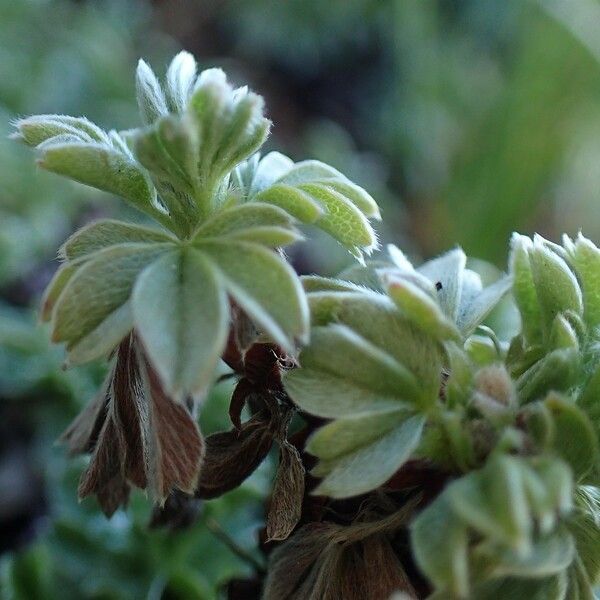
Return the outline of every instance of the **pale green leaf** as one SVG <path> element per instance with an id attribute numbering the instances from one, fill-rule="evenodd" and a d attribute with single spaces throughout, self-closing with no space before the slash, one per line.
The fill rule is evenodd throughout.
<path id="1" fill-rule="evenodd" d="M 325 495 L 335 498 L 341 498 L 353 496 L 365 493 L 380 486 L 392 476 L 413 453 L 420 441 L 425 418 L 421 416 L 414 416 L 407 419 L 388 433 L 373 443 L 357 449 L 336 459 L 333 465 L 328 468 L 328 474 L 313 493 L 317 495 Z"/>
<path id="2" fill-rule="evenodd" d="M 416 285 L 405 279 L 397 277 L 388 277 L 386 282 L 388 294 L 402 313 L 412 322 L 430 336 L 441 341 L 452 339 L 456 340 L 460 339 L 460 334 L 454 325 L 448 318 L 434 299 Z"/>
<path id="3" fill-rule="evenodd" d="M 40 317 L 44 323 L 50 320 L 55 306 L 64 288 L 79 268 L 84 263 L 81 261 L 71 263 L 67 263 L 60 266 L 47 286 L 42 299 Z"/>
<path id="4" fill-rule="evenodd" d="M 600 251 L 590 240 L 579 234 L 573 248 L 571 257 L 582 286 L 584 306 L 584 315 L 587 323 L 591 328 L 600 325 Z"/>
<path id="5" fill-rule="evenodd" d="M 277 183 L 261 191 L 255 196 L 254 200 L 258 202 L 263 202 L 280 207 L 303 223 L 314 223 L 321 217 L 324 211 L 321 205 L 311 198 L 310 194 L 291 186 Z"/>
<path id="6" fill-rule="evenodd" d="M 461 303 L 461 307 L 458 315 L 457 324 L 464 337 L 470 335 L 483 321 L 502 298 L 511 288 L 512 284 L 512 279 L 506 276 L 487 287 L 478 294 L 474 296 L 471 302 L 465 303 Z"/>
<path id="7" fill-rule="evenodd" d="M 152 123 L 162 116 L 168 114 L 168 110 L 165 98 L 161 87 L 152 69 L 148 66 L 146 62 L 140 59 L 136 71 L 136 94 L 139 111 L 143 122 L 147 125 Z"/>
<path id="8" fill-rule="evenodd" d="M 127 302 L 136 278 L 145 267 L 169 248 L 169 244 L 126 244 L 107 248 L 96 253 L 94 257 L 85 263 L 70 279 L 60 295 L 53 314 L 53 340 L 68 342 L 68 349 L 87 336 L 115 311 Z"/>
<path id="9" fill-rule="evenodd" d="M 140 225 L 113 220 L 105 219 L 90 223 L 74 233 L 61 247 L 60 254 L 68 260 L 72 260 L 84 257 L 88 257 L 97 251 L 116 244 L 139 243 L 172 243 L 176 240 L 170 235 L 161 231 Z"/>
<path id="10" fill-rule="evenodd" d="M 599 453 L 598 440 L 591 423 L 583 411 L 579 409 L 575 403 L 559 396 L 558 394 L 552 392 L 545 400 L 546 407 L 550 410 L 554 423 L 553 445 L 555 452 L 563 458 L 572 468 L 576 481 L 582 481 L 599 463 Z"/>
<path id="11" fill-rule="evenodd" d="M 444 312 L 453 322 L 457 321 L 461 299 L 462 285 L 462 279 L 466 262 L 466 257 L 464 253 L 459 247 L 425 263 L 416 270 L 426 277 L 439 288 L 438 293 L 439 302 Z"/>
<path id="12" fill-rule="evenodd" d="M 544 327 L 548 332 L 557 313 L 571 310 L 580 316 L 583 312 L 582 296 L 578 281 L 565 261 L 556 254 L 544 246 L 539 240 L 535 240 L 532 248 L 529 253 L 532 274 L 539 303 Z"/>
<path id="13" fill-rule="evenodd" d="M 157 210 L 154 206 L 155 198 L 155 190 L 148 176 L 141 167 L 125 155 L 107 146 L 96 143 L 69 143 L 67 144 L 50 144 L 43 147 L 39 164 L 45 169 L 70 178 L 79 182 L 120 196 L 142 211 L 152 214 Z"/>
<path id="14" fill-rule="evenodd" d="M 229 293 L 244 311 L 277 343 L 292 353 L 295 348 L 295 340 L 305 340 L 308 332 L 309 315 L 307 302 L 298 277 L 288 263 L 280 256 L 272 251 L 257 245 L 245 242 L 197 241 L 197 247 L 209 258 L 218 271 Z"/>
<path id="15" fill-rule="evenodd" d="M 31 146 L 36 146 L 49 139 L 61 135 L 68 134 L 77 137 L 83 142 L 95 142 L 108 143 L 109 139 L 106 133 L 92 122 L 83 117 L 73 117 L 62 115 L 37 115 L 17 120 L 14 124 L 18 132 L 16 136 L 23 140 L 25 143 Z"/>
<path id="16" fill-rule="evenodd" d="M 131 330 L 133 327 L 133 318 L 130 301 L 127 302 L 112 312 L 94 329 L 88 333 L 81 339 L 68 347 L 68 359 L 71 364 L 81 364 L 92 360 L 99 357 L 106 357 L 113 351 Z"/>
<path id="17" fill-rule="evenodd" d="M 302 367 L 323 372 L 344 379 L 355 386 L 373 394 L 388 398 L 396 398 L 407 401 L 415 400 L 419 395 L 418 383 L 414 375 L 383 349 L 377 347 L 344 325 L 332 324 L 326 327 L 314 327 L 311 332 L 311 343 L 301 352 L 300 361 Z M 332 395 L 336 393 L 335 389 L 331 391 Z"/>
<path id="18" fill-rule="evenodd" d="M 295 403 L 303 410 L 310 414 L 326 418 L 335 418 L 397 409 L 399 402 L 396 398 L 385 398 L 366 389 L 358 387 L 344 377 L 339 377 L 310 369 L 303 368 L 292 370 L 284 374 L 284 384 L 287 392 Z M 406 409 L 410 406 L 407 402 Z"/>
<path id="19" fill-rule="evenodd" d="M 135 326 L 150 357 L 169 393 L 179 398 L 192 392 L 204 390 L 210 382 L 227 338 L 229 311 L 225 293 L 211 264 L 200 252 L 191 248 L 170 252 L 154 262 L 143 272 L 136 283 L 132 298 Z"/>
<path id="20" fill-rule="evenodd" d="M 510 273 L 513 279 L 513 291 L 516 303 L 521 314 L 522 328 L 528 343 L 540 342 L 542 334 L 542 323 L 541 310 L 534 282 L 529 254 L 533 244 L 528 237 L 514 233 L 511 239 L 511 248 L 509 261 L 510 265 Z"/>
<path id="21" fill-rule="evenodd" d="M 440 598 L 444 597 L 447 592 L 456 597 L 467 597 L 469 586 L 468 540 L 467 532 L 465 526 L 455 515 L 450 505 L 446 494 L 442 494 L 418 515 L 411 525 L 411 544 L 415 560 L 419 568 L 442 594 Z"/>
<path id="22" fill-rule="evenodd" d="M 166 76 L 166 100 L 171 110 L 175 112 L 183 112 L 187 103 L 188 98 L 192 90 L 196 77 L 196 62 L 193 56 L 189 52 L 181 51 L 172 60 L 168 68 Z"/>
<path id="23" fill-rule="evenodd" d="M 276 206 L 254 203 L 248 203 L 223 209 L 219 211 L 204 223 L 195 233 L 194 241 L 200 241 L 206 238 L 220 238 L 224 236 L 235 236 L 241 234 L 249 228 L 266 227 L 276 227 L 294 230 L 293 225 L 294 221 L 288 213 Z"/>

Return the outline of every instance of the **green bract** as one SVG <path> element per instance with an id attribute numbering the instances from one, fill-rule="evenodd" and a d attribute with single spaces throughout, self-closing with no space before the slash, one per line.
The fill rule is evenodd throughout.
<path id="1" fill-rule="evenodd" d="M 61 251 L 64 262 L 45 293 L 41 317 L 52 322 L 53 340 L 66 343 L 69 361 L 77 363 L 108 355 L 133 328 L 137 331 L 168 392 L 178 397 L 206 389 L 226 341 L 230 322 L 230 300 L 240 307 L 270 339 L 291 353 L 308 335 L 308 305 L 298 278 L 277 249 L 301 239 L 295 222 L 313 223 L 326 231 L 358 258 L 376 248 L 376 237 L 367 219 L 380 216 L 373 198 L 334 169 L 316 161 L 295 163 L 276 152 L 262 158 L 256 153 L 268 135 L 270 123 L 263 115 L 263 99 L 245 88 L 233 89 L 220 69 L 209 69 L 197 75 L 194 57 L 183 51 L 172 60 L 163 87 L 147 64 L 140 60 L 136 78 L 137 99 L 144 127 L 120 132 L 105 132 L 86 119 L 57 115 L 36 116 L 17 121 L 15 137 L 36 148 L 43 168 L 119 196 L 157 222 L 161 229 L 109 220 L 94 222 L 72 235 Z"/>

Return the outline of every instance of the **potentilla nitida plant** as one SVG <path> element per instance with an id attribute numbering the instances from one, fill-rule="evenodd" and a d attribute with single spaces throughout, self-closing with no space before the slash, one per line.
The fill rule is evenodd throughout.
<path id="1" fill-rule="evenodd" d="M 219 68 L 198 72 L 194 59 L 184 51 L 171 62 L 163 85 L 142 60 L 137 71 L 137 97 L 143 126 L 125 131 L 104 131 L 84 118 L 48 114 L 17 120 L 15 137 L 36 149 L 40 167 L 119 196 L 155 222 L 153 226 L 110 220 L 94 221 L 71 236 L 60 249 L 62 263 L 43 297 L 42 318 L 51 324 L 52 340 L 64 344 L 70 365 L 106 357 L 112 366 L 100 391 L 62 436 L 71 453 L 92 455 L 79 487 L 80 498 L 94 494 L 107 516 L 126 504 L 133 487 L 145 489 L 156 505 L 153 523 L 188 522 L 199 500 L 215 498 L 240 485 L 277 446 L 280 454 L 261 541 L 269 565 L 245 589 L 259 589 L 266 600 L 427 598 L 438 599 L 592 599 L 600 577 L 600 330 L 600 249 L 581 235 L 558 244 L 514 234 L 511 244 L 508 276 L 485 288 L 459 248 L 416 268 L 394 245 L 377 262 L 363 262 L 378 244 L 370 221 L 380 216 L 372 196 L 330 166 L 311 160 L 295 163 L 281 153 L 258 154 L 270 130 L 260 97 L 244 88 L 233 89 Z M 301 239 L 298 223 L 318 226 L 345 247 L 359 262 L 337 278 L 297 277 L 281 249 Z M 221 360 L 238 380 L 229 404 L 232 429 L 203 438 L 195 418 Z M 512 293 L 521 316 L 521 332 L 507 344 L 481 322 L 506 293 Z"/>

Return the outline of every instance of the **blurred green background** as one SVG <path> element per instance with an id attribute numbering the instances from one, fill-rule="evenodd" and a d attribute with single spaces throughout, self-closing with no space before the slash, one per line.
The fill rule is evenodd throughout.
<path id="1" fill-rule="evenodd" d="M 138 493 L 129 509 L 106 521 L 92 500 L 76 502 L 76 482 L 85 460 L 69 461 L 53 440 L 92 395 L 102 376 L 103 364 L 63 372 L 61 349 L 50 347 L 47 332 L 37 322 L 36 308 L 41 292 L 57 265 L 56 248 L 72 230 L 93 218 L 107 215 L 139 218 L 109 196 L 38 171 L 29 151 L 6 139 L 13 118 L 34 113 L 84 114 L 105 128 L 137 126 L 133 74 L 138 57 L 143 56 L 161 73 L 170 56 L 183 47 L 196 55 L 202 67 L 223 66 L 236 83 L 246 83 L 266 97 L 269 114 L 275 124 L 269 144 L 297 159 L 312 157 L 329 162 L 369 190 L 382 206 L 381 242 L 395 242 L 418 260 L 460 243 L 470 256 L 505 269 L 508 238 L 513 230 L 556 238 L 563 231 L 574 235 L 580 228 L 595 241 L 600 240 L 600 37 L 600 3 L 596 0 L 327 0 L 192 0 L 168 1 L 0 0 L 0 599 L 222 598 L 227 579 L 248 575 L 250 568 L 207 527 L 217 522 L 240 548 L 259 557 L 256 540 L 273 466 L 267 463 L 241 489 L 204 505 L 199 522 L 187 532 L 148 531 L 149 503 Z M 337 246 L 317 236 L 318 243 L 297 247 L 291 255 L 298 271 L 334 274 L 350 261 Z M 219 385 L 207 402 L 200 419 L 206 433 L 226 427 L 227 385 Z"/>

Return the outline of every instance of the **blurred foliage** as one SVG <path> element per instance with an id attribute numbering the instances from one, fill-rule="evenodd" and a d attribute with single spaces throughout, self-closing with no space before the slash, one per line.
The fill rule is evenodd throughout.
<path id="1" fill-rule="evenodd" d="M 117 207 L 108 196 L 36 171 L 23 148 L 7 140 L 10 119 L 34 113 L 84 114 L 103 126 L 123 126 L 136 118 L 130 71 L 140 55 L 160 63 L 180 45 L 197 54 L 203 65 L 224 65 L 268 97 L 277 145 L 295 157 L 312 156 L 330 163 L 370 191 L 383 207 L 382 242 L 397 241 L 412 255 L 430 255 L 459 242 L 468 254 L 502 265 L 510 231 L 540 232 L 551 238 L 563 230 L 573 234 L 582 226 L 590 239 L 600 238 L 600 171 L 595 168 L 600 156 L 600 54 L 593 27 L 600 9 L 594 0 L 575 0 L 566 11 L 558 1 L 396 0 L 228 0 L 221 2 L 168 2 L 33 0 L 0 0 L 0 419 L 0 488 L 5 498 L 6 475 L 15 472 L 15 452 L 25 463 L 6 488 L 41 485 L 37 509 L 32 499 L 29 530 L 19 537 L 5 523 L 7 500 L 0 499 L 1 538 L 19 542 L 19 553 L 2 555 L 1 598 L 104 598 L 159 597 L 212 598 L 218 583 L 233 574 L 244 574 L 244 564 L 207 531 L 205 517 L 215 517 L 246 549 L 254 546 L 265 472 L 243 490 L 207 504 L 203 518 L 189 533 L 146 532 L 147 507 L 135 497 L 132 509 L 106 522 L 92 505 L 73 502 L 77 464 L 68 466 L 61 449 L 50 449 L 56 436 L 97 385 L 102 368 L 62 372 L 62 352 L 49 348 L 46 331 L 36 325 L 36 300 L 57 264 L 52 260 L 59 242 L 76 226 L 97 215 L 115 214 Z M 347 258 L 332 245 L 320 241 L 293 255 L 299 271 L 331 274 L 343 267 Z M 203 412 L 204 427 L 212 431 L 223 425 L 225 390 L 219 391 Z"/>

